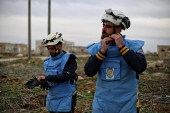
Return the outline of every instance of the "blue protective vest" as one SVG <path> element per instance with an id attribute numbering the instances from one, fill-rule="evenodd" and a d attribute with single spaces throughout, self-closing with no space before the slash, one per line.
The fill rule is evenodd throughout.
<path id="1" fill-rule="evenodd" d="M 47 95 L 46 102 L 46 107 L 49 111 L 58 112 L 69 112 L 71 109 L 71 105 L 72 95 L 76 89 L 75 84 L 76 83 L 72 84 L 74 85 L 70 84 L 70 80 L 62 83 L 58 83 L 48 82 L 50 87 Z M 74 54 L 68 53 L 62 53 L 55 57 L 48 57 L 44 62 L 44 68 L 46 75 L 46 76 L 51 75 L 55 75 L 62 74 L 64 68 L 70 56 L 70 55 L 74 55 L 76 57 Z"/>
<path id="2" fill-rule="evenodd" d="M 123 58 L 123 57 L 119 51 L 118 47 L 116 46 L 114 42 L 113 42 L 109 47 L 106 53 L 106 57 L 104 59 L 102 64 L 99 69 L 97 79 L 96 86 L 96 90 L 93 102 L 93 113 L 136 113 L 137 108 L 136 107 L 137 96 L 138 84 L 138 79 L 136 79 L 136 72 L 130 68 L 130 67 Z M 134 40 L 130 40 L 124 39 L 124 45 L 135 52 L 139 49 L 144 45 L 144 41 Z M 93 44 L 92 44 L 87 47 L 87 51 L 92 55 L 96 55 L 101 48 L 101 44 L 99 43 L 95 43 Z M 123 38 L 125 37 L 124 35 Z"/>

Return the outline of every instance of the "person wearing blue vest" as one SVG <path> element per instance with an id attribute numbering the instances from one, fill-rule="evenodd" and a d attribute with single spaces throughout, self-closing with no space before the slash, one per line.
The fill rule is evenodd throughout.
<path id="1" fill-rule="evenodd" d="M 47 47 L 49 54 L 50 52 L 50 57 L 46 58 L 44 62 L 44 66 L 45 74 L 47 76 L 41 76 L 37 77 L 37 81 L 41 83 L 42 82 L 45 80 L 48 84 L 48 93 L 46 97 L 46 107 L 49 112 L 50 110 L 50 113 L 74 113 L 74 109 L 76 104 L 76 81 L 78 76 L 77 75 L 75 72 L 77 68 L 77 64 L 76 59 L 78 59 L 74 54 L 65 52 L 66 51 L 62 50 L 62 43 L 64 43 L 61 33 L 52 33 L 48 35 L 46 39 L 43 39 L 43 40 L 45 47 Z"/>
<path id="2" fill-rule="evenodd" d="M 124 13 L 118 10 L 113 10 L 110 8 L 105 10 L 106 13 L 102 17 L 102 21 L 103 25 L 101 39 L 99 43 L 94 43 L 87 46 L 87 50 L 91 55 L 88 60 L 84 67 L 85 72 L 87 76 L 91 77 L 97 74 L 96 89 L 94 96 L 92 107 L 92 112 L 95 113 L 135 113 L 139 112 L 137 105 L 138 101 L 138 86 L 139 78 L 138 74 L 143 72 L 146 68 L 147 64 L 142 48 L 144 44 L 144 41 L 136 40 L 130 40 L 125 38 L 125 35 L 121 35 L 121 31 L 130 28 L 130 22 L 129 18 L 124 15 Z"/>

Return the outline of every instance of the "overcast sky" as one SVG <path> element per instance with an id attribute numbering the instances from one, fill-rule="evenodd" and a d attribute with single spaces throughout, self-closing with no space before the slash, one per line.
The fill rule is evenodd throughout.
<path id="1" fill-rule="evenodd" d="M 146 41 L 143 48 L 145 52 L 148 50 L 152 52 L 157 52 L 157 45 L 170 45 L 170 0 L 51 0 L 51 32 L 62 32 L 64 40 L 74 41 L 76 46 L 86 46 L 92 43 L 99 42 L 100 40 L 102 27 L 101 18 L 104 13 L 105 13 L 105 9 L 112 8 L 112 9 L 121 10 L 126 16 L 130 18 L 131 22 L 131 27 L 121 33 L 126 36 L 127 39 L 140 40 Z M 28 0 L 0 0 L 0 42 L 20 43 L 27 44 L 28 42 Z M 47 36 L 47 30 L 48 0 L 31 0 L 31 31 L 32 49 L 35 49 L 35 40 L 41 40 Z"/>

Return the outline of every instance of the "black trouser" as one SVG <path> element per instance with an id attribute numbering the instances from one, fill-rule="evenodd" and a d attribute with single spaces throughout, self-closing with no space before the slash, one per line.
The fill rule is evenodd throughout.
<path id="1" fill-rule="evenodd" d="M 139 113 L 140 109 L 141 108 L 137 108 L 137 113 Z"/>
<path id="2" fill-rule="evenodd" d="M 71 111 L 69 112 L 57 112 L 60 113 L 74 113 L 75 107 L 77 102 L 76 98 L 76 94 L 72 96 L 72 98 Z M 52 113 L 56 113 L 54 112 L 49 112 Z"/>

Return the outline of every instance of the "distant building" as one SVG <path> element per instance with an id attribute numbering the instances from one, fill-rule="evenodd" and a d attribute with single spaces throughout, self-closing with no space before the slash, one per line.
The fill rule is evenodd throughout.
<path id="1" fill-rule="evenodd" d="M 159 58 L 163 59 L 167 57 L 170 57 L 170 45 L 157 45 L 157 51 Z"/>
<path id="2" fill-rule="evenodd" d="M 12 54 L 10 53 L 14 54 L 12 53 L 21 54 L 26 54 L 27 52 L 27 45 L 25 44 L 20 44 L 6 43 L 0 43 L 0 54 Z"/>
<path id="3" fill-rule="evenodd" d="M 0 54 L 10 54 L 12 55 L 23 54 L 23 56 L 26 56 L 28 53 L 28 48 L 26 44 L 21 44 L 5 43 L 0 43 Z M 74 43 L 75 42 L 64 40 L 63 47 L 61 48 L 67 52 L 73 53 L 76 54 L 84 54 L 88 53 L 86 51 L 86 47 L 80 46 L 75 46 Z M 31 52 L 32 55 L 49 55 L 48 51 L 46 47 L 44 47 L 44 43 L 43 45 L 42 40 L 36 40 L 35 47 L 35 52 L 33 49 Z"/>
<path id="4" fill-rule="evenodd" d="M 86 47 L 80 46 L 74 46 L 73 49 L 72 53 L 77 54 L 88 54 L 86 50 Z"/>
<path id="5" fill-rule="evenodd" d="M 35 47 L 35 54 L 38 55 L 48 55 L 48 52 L 46 48 L 45 49 L 43 42 L 42 44 L 42 40 L 36 40 Z"/>

